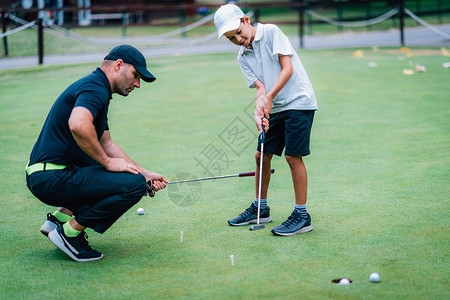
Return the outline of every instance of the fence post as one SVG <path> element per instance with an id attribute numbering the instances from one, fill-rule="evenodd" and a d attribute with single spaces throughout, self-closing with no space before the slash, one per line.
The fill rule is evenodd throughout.
<path id="1" fill-rule="evenodd" d="M 304 35 L 304 26 L 305 20 L 304 22 L 305 12 L 305 5 L 304 0 L 300 0 L 299 3 L 299 30 L 300 48 L 303 49 L 304 47 L 304 43 L 303 39 Z"/>
<path id="2" fill-rule="evenodd" d="M 260 9 L 258 8 L 257 7 L 254 11 L 254 17 L 255 23 L 259 23 L 260 17 Z"/>
<path id="3" fill-rule="evenodd" d="M 184 26 L 186 22 L 186 8 L 185 6 L 180 4 L 179 8 L 180 20 L 180 26 Z M 186 31 L 183 31 L 181 34 L 181 35 L 184 39 L 186 36 Z"/>
<path id="4" fill-rule="evenodd" d="M 306 17 L 306 23 L 308 31 L 308 34 L 311 35 L 313 34 L 312 26 L 313 26 L 312 22 L 312 18 L 310 14 L 307 14 Z M 305 10 L 311 9 L 311 5 L 310 0 L 304 0 L 306 1 L 305 6 Z"/>
<path id="5" fill-rule="evenodd" d="M 127 33 L 127 30 L 128 20 L 126 11 L 123 8 L 122 10 L 122 37 L 126 37 Z"/>
<path id="6" fill-rule="evenodd" d="M 406 46 L 405 45 L 404 38 L 404 1 L 402 0 L 398 0 L 399 18 L 400 27 L 399 25 L 400 33 L 400 42 L 402 47 Z"/>
<path id="7" fill-rule="evenodd" d="M 337 3 L 337 17 L 338 21 L 342 21 L 343 17 L 343 14 L 342 3 L 343 2 L 339 1 Z M 344 28 L 340 25 L 338 25 L 338 31 L 342 31 L 343 29 Z"/>
<path id="8" fill-rule="evenodd" d="M 366 19 L 369 20 L 372 18 L 371 9 L 371 3 L 372 2 L 368 1 L 366 3 Z M 368 25 L 367 28 L 369 30 L 371 30 L 371 25 Z"/>
<path id="9" fill-rule="evenodd" d="M 5 11 L 2 11 L 1 15 L 2 25 L 2 31 L 4 34 L 7 30 L 7 25 L 9 17 L 7 15 Z M 4 52 L 4 56 L 8 56 L 8 51 L 7 36 L 4 36 L 3 38 Z"/>
<path id="10" fill-rule="evenodd" d="M 42 65 L 43 63 L 44 50 L 43 31 L 43 20 L 44 19 L 40 18 L 38 20 L 38 57 L 39 65 Z"/>
<path id="11" fill-rule="evenodd" d="M 441 14 L 442 10 L 442 0 L 438 0 L 438 24 L 441 25 L 442 23 L 442 18 Z"/>

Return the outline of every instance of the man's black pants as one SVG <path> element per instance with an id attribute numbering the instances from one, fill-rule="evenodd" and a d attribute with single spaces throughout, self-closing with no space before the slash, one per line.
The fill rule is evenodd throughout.
<path id="1" fill-rule="evenodd" d="M 55 170 L 39 171 L 27 176 L 27 186 L 34 195 L 43 202 L 51 206 L 64 207 L 72 211 L 75 215 L 75 219 L 80 225 L 91 228 L 100 233 L 104 232 L 124 213 L 141 199 L 145 193 L 146 181 L 144 176 L 140 174 L 136 175 L 124 172 L 118 173 L 108 171 L 102 166 L 92 166 L 80 168 L 74 166 L 70 166 L 62 170 Z"/>

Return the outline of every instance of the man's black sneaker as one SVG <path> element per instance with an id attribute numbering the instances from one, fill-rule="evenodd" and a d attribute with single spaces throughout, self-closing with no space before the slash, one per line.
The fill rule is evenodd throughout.
<path id="1" fill-rule="evenodd" d="M 251 224 L 256 224 L 257 222 L 257 206 L 253 202 L 249 208 L 248 208 L 242 213 L 237 217 L 228 220 L 228 223 L 233 226 L 239 226 Z M 260 223 L 266 223 L 271 222 L 270 213 L 270 208 L 268 205 L 265 209 L 261 209 L 260 212 Z"/>
<path id="2" fill-rule="evenodd" d="M 103 254 L 91 248 L 87 240 L 86 241 L 87 235 L 84 231 L 80 233 L 77 237 L 67 237 L 64 233 L 63 227 L 59 225 L 59 227 L 49 233 L 48 236 L 51 242 L 60 249 L 64 252 L 71 258 L 76 261 L 81 262 L 85 262 L 98 260 L 102 258 Z"/>
<path id="3" fill-rule="evenodd" d="M 309 214 L 307 214 L 307 218 L 301 218 L 299 213 L 294 210 L 287 220 L 280 225 L 272 229 L 271 232 L 275 234 L 275 235 L 288 236 L 294 235 L 298 233 L 303 233 L 311 231 L 313 228 L 311 224 L 311 218 Z"/>
<path id="4" fill-rule="evenodd" d="M 58 227 L 58 226 L 62 226 L 64 223 L 64 222 L 59 221 L 55 216 L 50 213 L 47 214 L 47 219 L 43 225 L 40 228 L 41 233 L 45 235 L 46 236 L 48 236 L 48 233 L 52 231 Z"/>

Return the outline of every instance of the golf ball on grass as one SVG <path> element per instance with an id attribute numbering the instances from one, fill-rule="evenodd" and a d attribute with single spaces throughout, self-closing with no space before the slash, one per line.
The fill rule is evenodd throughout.
<path id="1" fill-rule="evenodd" d="M 137 210 L 137 214 L 140 215 L 144 215 L 144 209 L 142 208 L 138 208 Z"/>
<path id="2" fill-rule="evenodd" d="M 377 273 L 375 272 L 371 274 L 369 278 L 371 282 L 375 283 L 379 282 L 380 278 L 380 275 Z"/>
<path id="3" fill-rule="evenodd" d="M 343 278 L 339 281 L 339 285 L 349 285 L 350 283 L 349 279 L 345 278 Z"/>

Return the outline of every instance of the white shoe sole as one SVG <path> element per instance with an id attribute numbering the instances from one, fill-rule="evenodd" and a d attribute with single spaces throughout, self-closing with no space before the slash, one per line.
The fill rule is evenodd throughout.
<path id="1" fill-rule="evenodd" d="M 74 253 L 67 247 L 70 247 L 69 243 L 63 239 L 57 231 L 56 229 L 48 233 L 48 237 L 51 242 L 57 247 L 69 256 L 69 257 L 78 262 L 87 262 L 92 261 L 99 260 L 103 258 L 103 254 L 101 254 L 101 256 L 93 258 L 79 258 L 74 255 Z"/>
<path id="2" fill-rule="evenodd" d="M 252 220 L 245 222 L 236 224 L 228 223 L 232 226 L 242 226 L 252 224 L 257 224 L 257 219 L 252 219 Z M 268 223 L 272 221 L 271 217 L 266 217 L 268 218 L 260 218 L 260 223 Z"/>
<path id="3" fill-rule="evenodd" d="M 291 236 L 300 233 L 305 233 L 313 230 L 313 229 L 312 225 L 311 225 L 302 228 L 294 232 L 290 233 L 280 233 L 275 231 L 274 234 L 282 236 Z"/>
<path id="4" fill-rule="evenodd" d="M 44 224 L 40 227 L 40 232 L 46 236 L 48 236 L 49 232 L 50 232 L 57 228 L 57 224 L 56 224 L 53 222 L 46 220 Z"/>

